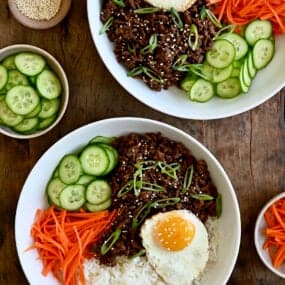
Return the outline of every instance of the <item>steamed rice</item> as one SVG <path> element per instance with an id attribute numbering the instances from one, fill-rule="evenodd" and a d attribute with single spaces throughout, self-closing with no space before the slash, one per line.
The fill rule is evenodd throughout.
<path id="1" fill-rule="evenodd" d="M 87 260 L 84 265 L 84 271 L 87 285 L 134 285 L 132 284 L 141 285 L 165 285 L 166 283 L 161 279 L 145 257 L 138 257 L 133 259 L 129 259 L 122 256 L 117 258 L 117 266 L 111 267 L 104 265 L 100 265 L 96 259 Z M 210 217 L 205 225 L 207 229 L 209 238 L 209 259 L 204 272 L 207 272 L 207 267 L 216 262 L 219 236 L 218 229 L 218 220 Z M 203 272 L 192 284 L 199 285 L 200 281 L 203 276 Z"/>

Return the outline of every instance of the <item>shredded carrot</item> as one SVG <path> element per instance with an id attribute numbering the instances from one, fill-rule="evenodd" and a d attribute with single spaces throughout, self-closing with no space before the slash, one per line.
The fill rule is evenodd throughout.
<path id="1" fill-rule="evenodd" d="M 251 21 L 257 19 L 267 20 L 271 21 L 273 26 L 273 30 L 275 34 L 285 33 L 285 0 L 208 0 L 208 5 L 212 7 L 213 11 L 219 20 L 227 23 L 234 24 L 238 26 L 242 26 L 247 24 Z"/>
<path id="2" fill-rule="evenodd" d="M 273 266 L 277 268 L 282 265 L 281 264 L 285 263 L 285 210 L 284 212 L 285 206 L 285 198 L 282 198 L 270 206 L 266 211 L 264 215 L 265 220 L 267 224 L 267 228 L 263 231 L 266 237 L 266 240 L 263 245 L 263 249 L 268 250 Z"/>
<path id="3" fill-rule="evenodd" d="M 84 260 L 92 255 L 90 248 L 109 228 L 113 220 L 118 214 L 117 209 L 111 212 L 107 211 L 103 211 L 94 213 L 81 211 L 79 212 L 68 212 L 65 210 L 59 210 L 54 207 L 51 207 L 45 210 L 37 210 L 34 223 L 31 230 L 31 234 L 34 240 L 33 245 L 26 250 L 37 249 L 39 256 L 43 263 L 43 267 L 42 274 L 45 276 L 51 272 L 63 285 L 76 285 L 80 281 L 82 285 L 86 284 L 83 269 L 83 264 Z"/>

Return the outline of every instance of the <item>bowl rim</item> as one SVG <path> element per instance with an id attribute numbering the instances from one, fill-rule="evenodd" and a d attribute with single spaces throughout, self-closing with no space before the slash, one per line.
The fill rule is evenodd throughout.
<path id="1" fill-rule="evenodd" d="M 21 215 L 18 209 L 21 205 L 22 197 L 27 190 L 27 185 L 29 182 L 30 177 L 41 162 L 46 159 L 48 152 L 59 146 L 76 134 L 78 132 L 84 132 L 84 129 L 87 129 L 95 125 L 98 129 L 103 124 L 109 123 L 114 121 L 121 122 L 128 121 L 140 123 L 154 124 L 157 126 L 161 126 L 166 129 L 179 134 L 183 137 L 183 136 L 189 140 L 199 148 L 214 164 L 218 168 L 224 179 L 229 188 L 229 192 L 233 202 L 233 210 L 235 213 L 236 218 L 234 221 L 237 229 L 236 234 L 234 237 L 235 240 L 233 248 L 231 261 L 228 264 L 227 270 L 223 278 L 225 283 L 226 284 L 232 273 L 236 264 L 240 246 L 241 236 L 241 225 L 240 210 L 238 200 L 235 191 L 228 175 L 219 161 L 211 152 L 208 148 L 191 135 L 185 131 L 179 128 L 167 123 L 152 119 L 140 117 L 133 117 L 127 116 L 125 117 L 116 117 L 104 119 L 96 121 L 83 125 L 80 127 L 69 132 L 69 133 L 62 137 L 52 145 L 42 154 L 28 174 L 24 183 L 17 203 L 14 228 L 15 234 L 16 245 L 18 257 L 21 263 L 23 258 L 20 254 L 20 246 L 17 241 L 17 237 L 19 234 L 19 229 L 17 226 L 19 223 L 20 217 Z M 22 267 L 22 268 L 27 278 L 30 274 Z M 140 132 L 139 130 L 136 132 Z M 193 155 L 195 156 L 195 152 Z"/>
<path id="2" fill-rule="evenodd" d="M 27 44 L 13 44 L 0 49 L 0 54 L 7 52 L 11 52 L 10 55 L 13 55 L 13 50 L 22 49 L 22 51 L 29 51 L 37 53 L 42 55 L 57 66 L 58 72 L 62 78 L 60 78 L 61 84 L 63 85 L 63 89 L 62 96 L 64 99 L 62 103 L 61 108 L 59 114 L 54 122 L 47 128 L 37 132 L 30 134 L 26 135 L 14 132 L 10 132 L 6 130 L 0 125 L 0 133 L 9 137 L 17 139 L 30 139 L 35 138 L 41 136 L 45 134 L 55 127 L 60 121 L 64 115 L 66 111 L 68 105 L 70 92 L 68 79 L 66 74 L 63 68 L 56 58 L 51 54 L 47 51 L 39 47 L 33 45 Z"/>
<path id="3" fill-rule="evenodd" d="M 262 253 L 262 248 L 260 247 L 260 243 L 259 238 L 261 235 L 259 228 L 260 223 L 264 220 L 264 214 L 267 209 L 275 202 L 281 199 L 281 198 L 285 198 L 285 192 L 282 192 L 274 196 L 268 201 L 266 203 L 262 208 L 258 215 L 257 219 L 256 220 L 254 232 L 254 242 L 257 253 L 259 257 L 265 266 L 271 271 L 280 277 L 285 279 L 285 272 L 283 273 L 279 270 L 274 267 L 271 262 L 267 261 Z M 264 252 L 268 252 L 266 251 L 264 250 Z"/>

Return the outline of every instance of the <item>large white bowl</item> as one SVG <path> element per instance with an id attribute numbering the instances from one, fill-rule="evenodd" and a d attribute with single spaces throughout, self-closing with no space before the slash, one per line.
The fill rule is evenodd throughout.
<path id="1" fill-rule="evenodd" d="M 285 62 L 285 55 L 284 51 L 285 45 L 285 36 L 280 36 L 276 38 L 276 53 L 271 63 L 263 70 L 259 72 L 254 80 L 250 90 L 247 94 L 243 94 L 232 99 L 221 99 L 216 97 L 208 102 L 204 103 L 191 102 L 186 96 L 184 92 L 175 87 L 168 90 L 157 92 L 152 90 L 140 80 L 126 76 L 126 69 L 120 64 L 116 60 L 113 50 L 113 45 L 108 39 L 106 34 L 99 35 L 99 31 L 102 26 L 100 19 L 100 13 L 103 0 L 88 0 L 88 18 L 92 36 L 98 52 L 109 71 L 120 84 L 132 95 L 140 101 L 154 109 L 170 115 L 182 118 L 199 120 L 218 119 L 236 115 L 249 110 L 263 103 L 274 95 L 285 86 L 285 74 L 284 70 Z"/>
<path id="2" fill-rule="evenodd" d="M 219 220 L 218 227 L 218 231 L 221 238 L 218 241 L 217 261 L 211 265 L 203 280 L 203 285 L 221 285 L 226 283 L 234 267 L 239 249 L 241 231 L 239 207 L 234 190 L 228 177 L 220 164 L 210 152 L 206 148 L 193 138 L 184 132 L 176 128 L 160 122 L 147 119 L 126 117 L 103 120 L 87 125 L 76 130 L 67 135 L 46 151 L 36 164 L 29 175 L 24 185 L 18 202 L 15 225 L 16 243 L 19 258 L 25 274 L 31 285 L 51 285 L 58 284 L 54 277 L 50 275 L 44 278 L 41 274 L 42 264 L 38 259 L 36 250 L 24 251 L 33 243 L 30 232 L 34 217 L 37 208 L 44 208 L 48 206 L 45 197 L 45 187 L 51 175 L 53 170 L 63 155 L 77 150 L 84 146 L 91 138 L 97 135 L 110 136 L 117 136 L 133 132 L 160 132 L 164 135 L 170 138 L 181 142 L 188 148 L 197 159 L 203 159 L 207 162 L 212 179 L 218 190 L 222 194 L 223 204 L 222 214 Z"/>

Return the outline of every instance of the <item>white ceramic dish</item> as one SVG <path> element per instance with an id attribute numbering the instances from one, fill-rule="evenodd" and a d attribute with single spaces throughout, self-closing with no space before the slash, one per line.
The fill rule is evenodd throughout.
<path id="1" fill-rule="evenodd" d="M 243 94 L 232 99 L 223 100 L 217 97 L 205 103 L 192 102 L 186 98 L 185 93 L 177 88 L 173 87 L 167 91 L 155 92 L 150 89 L 140 80 L 131 78 L 126 75 L 126 70 L 122 65 L 118 63 L 114 55 L 113 49 L 113 45 L 108 39 L 106 34 L 99 35 L 99 31 L 102 26 L 100 19 L 100 15 L 102 0 L 96 1 L 88 0 L 88 16 L 91 33 L 98 52 L 109 71 L 120 84 L 133 96 L 143 103 L 157 110 L 170 115 L 182 118 L 200 120 L 218 119 L 236 115 L 252 109 L 261 104 L 276 94 L 281 88 L 285 86 L 285 74 L 284 70 L 285 62 L 284 50 L 285 44 L 285 36 L 276 37 L 276 52 L 273 60 L 265 69 L 260 71 L 254 80 L 250 90 L 247 94 Z"/>
<path id="2" fill-rule="evenodd" d="M 285 198 L 285 192 L 282 192 L 268 201 L 262 209 L 259 214 L 256 222 L 254 234 L 254 240 L 256 249 L 258 254 L 260 258 L 267 268 L 280 277 L 285 279 L 285 263 L 281 266 L 279 268 L 275 268 L 272 264 L 268 251 L 263 249 L 263 245 L 266 239 L 266 237 L 263 232 L 266 227 L 266 222 L 264 218 L 264 214 L 269 207 L 275 202 L 282 198 Z"/>
<path id="3" fill-rule="evenodd" d="M 48 127 L 42 130 L 40 130 L 30 134 L 24 134 L 18 133 L 14 131 L 10 128 L 0 125 L 0 133 L 13 138 L 22 139 L 29 139 L 38 137 L 45 134 L 56 126 L 60 121 L 65 113 L 68 104 L 69 98 L 69 86 L 67 77 L 63 69 L 60 64 L 51 54 L 44 50 L 38 47 L 30 45 L 22 44 L 16 44 L 18 45 L 13 45 L 5 47 L 0 50 L 0 61 L 9 56 L 10 55 L 25 51 L 28 52 L 33 52 L 42 55 L 46 60 L 52 70 L 56 73 L 60 80 L 62 85 L 62 95 L 61 104 L 60 108 L 59 113 L 55 121 Z"/>
<path id="4" fill-rule="evenodd" d="M 117 136 L 133 132 L 160 132 L 164 135 L 170 138 L 181 142 L 192 151 L 193 155 L 198 159 L 203 159 L 207 162 L 212 179 L 223 198 L 223 210 L 218 225 L 218 230 L 222 239 L 218 241 L 220 245 L 217 252 L 217 261 L 211 265 L 203 280 L 203 285 L 221 285 L 226 283 L 234 267 L 239 249 L 241 231 L 239 207 L 234 190 L 228 177 L 220 164 L 210 152 L 202 145 L 192 137 L 178 129 L 163 123 L 147 119 L 137 118 L 114 118 L 100 121 L 87 125 L 76 130 L 65 136 L 50 148 L 46 152 L 39 160 L 34 167 L 28 177 L 24 185 L 18 202 L 15 225 L 16 243 L 19 258 L 25 274 L 28 280 L 31 285 L 54 285 L 59 283 L 50 275 L 44 278 L 41 274 L 42 264 L 37 258 L 37 254 L 36 250 L 25 252 L 25 249 L 32 244 L 32 239 L 30 235 L 31 226 L 33 222 L 36 209 L 48 207 L 45 197 L 45 187 L 55 167 L 64 154 L 72 152 L 81 148 L 93 137 L 97 135 L 112 136 Z"/>

